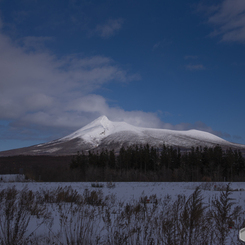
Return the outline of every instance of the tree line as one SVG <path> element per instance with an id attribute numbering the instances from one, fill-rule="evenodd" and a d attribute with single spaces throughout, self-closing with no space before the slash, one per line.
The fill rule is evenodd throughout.
<path id="1" fill-rule="evenodd" d="M 147 144 L 145 145 L 133 145 L 126 148 L 121 146 L 119 153 L 113 150 L 91 151 L 87 153 L 79 152 L 72 159 L 70 166 L 71 171 L 78 171 L 79 179 L 83 181 L 90 181 L 96 178 L 100 181 L 245 181 L 245 160 L 240 150 L 228 149 L 224 150 L 218 145 L 213 148 L 209 147 L 193 147 L 189 150 L 184 151 L 179 148 L 163 145 L 162 149 L 151 147 Z"/>
<path id="2" fill-rule="evenodd" d="M 230 149 L 222 149 L 219 145 L 213 148 L 203 147 L 194 147 L 188 150 L 181 149 L 164 145 L 160 148 L 155 148 L 148 145 L 135 145 L 128 147 L 122 147 L 118 152 L 106 149 L 99 151 L 79 152 L 73 156 L 22 156 L 0 157 L 0 174 L 25 174 L 26 178 L 38 181 L 113 181 L 229 181 L 245 181 L 245 160 L 240 150 Z"/>

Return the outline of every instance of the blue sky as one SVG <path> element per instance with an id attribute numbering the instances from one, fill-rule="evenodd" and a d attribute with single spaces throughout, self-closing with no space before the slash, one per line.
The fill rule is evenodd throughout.
<path id="1" fill-rule="evenodd" d="M 106 115 L 111 121 L 125 121 L 137 126 L 164 128 L 179 130 L 197 129 L 213 133 L 231 142 L 245 144 L 245 115 L 244 111 L 245 99 L 245 0 L 199 1 L 194 0 L 152 1 L 137 0 L 131 1 L 102 0 L 98 1 L 81 0 L 53 1 L 39 0 L 0 0 L 0 151 L 44 142 L 64 136 L 80 128 L 101 115 Z"/>

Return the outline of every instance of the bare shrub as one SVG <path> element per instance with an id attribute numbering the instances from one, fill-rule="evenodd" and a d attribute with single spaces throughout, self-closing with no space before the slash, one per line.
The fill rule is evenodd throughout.
<path id="1" fill-rule="evenodd" d="M 39 192 L 38 191 L 39 197 L 39 201 L 45 203 L 59 203 L 63 202 L 76 203 L 80 203 L 82 200 L 82 196 L 78 194 L 79 193 L 70 186 L 66 186 L 64 187 L 58 187 L 55 189 L 51 190 L 41 189 L 39 194 Z"/>
<path id="2" fill-rule="evenodd" d="M 94 206 L 104 206 L 104 202 L 103 195 L 102 191 L 91 191 L 91 192 L 87 190 L 85 190 L 84 193 L 84 203 L 87 204 Z"/>
<path id="3" fill-rule="evenodd" d="M 178 195 L 178 197 L 176 201 L 171 203 L 171 199 L 168 197 L 170 196 L 165 196 L 161 203 L 160 208 L 161 206 L 161 212 L 154 215 L 154 220 L 153 218 L 152 224 L 154 228 L 156 240 L 159 244 L 180 244 L 181 231 L 181 227 L 180 218 L 183 207 L 184 206 L 186 197 L 183 195 Z"/>
<path id="4" fill-rule="evenodd" d="M 203 183 L 199 186 L 201 190 L 212 190 L 213 188 L 213 183 L 206 182 L 204 183 Z"/>
<path id="5" fill-rule="evenodd" d="M 28 224 L 29 226 L 30 219 L 33 214 L 38 215 L 42 215 L 43 219 L 41 223 L 46 221 L 49 217 L 43 208 L 42 208 L 34 201 L 34 197 L 32 192 L 25 187 L 23 190 L 19 191 L 16 190 L 15 186 L 7 189 L 1 192 L 1 200 L 0 223 L 0 241 L 2 245 L 10 245 L 25 244 L 29 240 L 31 236 L 27 237 L 24 235 L 26 235 Z"/>
<path id="6" fill-rule="evenodd" d="M 109 207 L 113 205 L 115 205 L 116 201 L 116 195 L 114 194 L 110 194 L 106 196 L 105 196 L 104 200 L 104 204 Z"/>
<path id="7" fill-rule="evenodd" d="M 56 196 L 54 190 L 52 190 L 40 189 L 39 197 L 39 201 L 42 203 L 55 203 L 56 201 Z"/>
<path id="8" fill-rule="evenodd" d="M 103 216 L 103 220 L 105 224 L 105 227 L 107 231 L 106 242 L 106 244 L 110 245 L 131 244 L 136 244 L 135 242 L 140 235 L 142 235 L 139 223 L 138 224 L 136 216 L 140 214 L 137 210 L 136 212 L 137 208 L 135 208 L 131 205 L 127 204 L 122 212 L 112 217 L 109 209 L 105 209 L 105 212 Z"/>
<path id="9" fill-rule="evenodd" d="M 22 206 L 25 207 L 28 212 L 30 212 L 31 215 L 33 215 L 37 216 L 37 218 L 43 217 L 47 215 L 46 210 L 46 206 L 40 204 L 37 198 L 37 195 L 34 194 L 32 190 L 28 190 L 26 186 L 19 194 L 20 201 Z"/>
<path id="10" fill-rule="evenodd" d="M 163 244 L 180 245 L 178 244 L 189 245 L 194 245 L 212 244 L 212 230 L 210 227 L 210 216 L 203 201 L 200 188 L 198 186 L 195 191 L 188 198 L 184 195 L 178 195 L 177 199 L 173 203 L 167 198 L 165 196 L 165 201 L 161 202 L 165 204 L 161 213 L 155 216 L 153 224 L 156 232 L 157 241 Z"/>
<path id="11" fill-rule="evenodd" d="M 81 197 L 76 190 L 72 189 L 71 186 L 65 186 L 64 188 L 60 187 L 57 188 L 55 192 L 56 194 L 56 203 L 62 202 L 77 203 L 81 202 Z"/>
<path id="12" fill-rule="evenodd" d="M 220 192 L 220 197 L 215 199 L 212 203 L 213 206 L 212 215 L 214 222 L 215 232 L 218 243 L 222 245 L 225 244 L 225 243 L 230 232 L 230 228 L 235 225 L 235 223 L 241 213 L 241 207 L 239 206 L 234 207 L 236 208 L 232 208 L 234 204 L 235 204 L 234 199 L 230 198 L 231 192 L 229 184 L 227 184 L 225 191 Z"/>
<path id="13" fill-rule="evenodd" d="M 107 187 L 108 188 L 115 188 L 115 183 L 109 182 L 108 181 L 106 185 Z"/>
<path id="14" fill-rule="evenodd" d="M 93 183 L 92 182 L 91 187 L 99 188 L 103 188 L 105 186 L 103 184 L 99 183 L 95 182 L 97 183 Z"/>
<path id="15" fill-rule="evenodd" d="M 199 187 L 197 187 L 193 194 L 188 198 L 184 206 L 181 216 L 181 220 L 184 231 L 183 233 L 184 235 L 183 239 L 187 241 L 189 245 L 198 244 L 202 244 L 203 240 L 202 234 L 203 230 L 203 226 L 206 227 L 205 221 L 204 216 L 205 218 L 205 211 L 206 207 L 205 207 L 203 202 L 203 198 L 201 195 L 201 191 Z M 201 237 L 201 242 L 200 240 Z"/>
<path id="16" fill-rule="evenodd" d="M 77 245 L 84 245 L 82 244 L 90 245 L 94 245 L 98 244 L 101 237 L 99 226 L 94 222 L 95 220 L 96 211 L 93 207 L 92 209 L 87 206 L 81 205 L 74 207 L 71 209 L 67 209 L 66 205 L 61 205 L 59 210 L 60 218 L 60 231 L 57 237 L 60 242 L 61 240 L 63 245 L 68 245 L 72 244 Z"/>

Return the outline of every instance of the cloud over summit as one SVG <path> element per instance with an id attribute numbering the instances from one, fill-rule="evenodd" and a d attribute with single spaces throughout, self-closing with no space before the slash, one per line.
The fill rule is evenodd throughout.
<path id="1" fill-rule="evenodd" d="M 0 60 L 0 114 L 1 120 L 11 120 L 11 125 L 35 125 L 38 127 L 60 127 L 77 128 L 82 126 L 98 116 L 105 114 L 114 119 L 119 118 L 141 126 L 160 126 L 160 121 L 154 113 L 149 113 L 138 111 L 127 112 L 120 108 L 110 107 L 105 98 L 94 93 L 95 90 L 108 83 L 113 82 L 127 82 L 139 79 L 139 75 L 130 73 L 119 66 L 111 58 L 103 56 L 98 56 L 82 57 L 76 54 L 58 58 L 47 51 L 43 52 L 36 51 L 30 52 L 27 46 L 29 42 L 33 49 L 35 43 L 48 40 L 45 38 L 27 38 L 26 45 L 20 46 L 4 34 L 0 33 L 0 49 L 1 53 Z"/>

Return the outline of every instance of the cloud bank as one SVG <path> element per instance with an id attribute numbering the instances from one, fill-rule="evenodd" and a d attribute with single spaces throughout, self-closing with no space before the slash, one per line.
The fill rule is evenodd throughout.
<path id="1" fill-rule="evenodd" d="M 139 74 L 132 74 L 120 67 L 115 61 L 108 57 L 100 56 L 82 57 L 78 55 L 74 55 L 58 58 L 51 53 L 40 48 L 45 41 L 50 39 L 46 37 L 29 37 L 17 42 L 10 39 L 7 35 L 0 33 L 0 110 L 0 120 L 10 122 L 11 127 L 17 129 L 34 127 L 39 130 L 50 128 L 67 128 L 72 130 L 81 127 L 92 120 L 101 115 L 106 115 L 112 120 L 122 120 L 138 126 L 155 127 L 161 127 L 161 122 L 156 114 L 139 111 L 126 111 L 121 108 L 110 107 L 105 98 L 95 93 L 97 89 L 110 82 L 129 82 L 140 78 Z"/>

